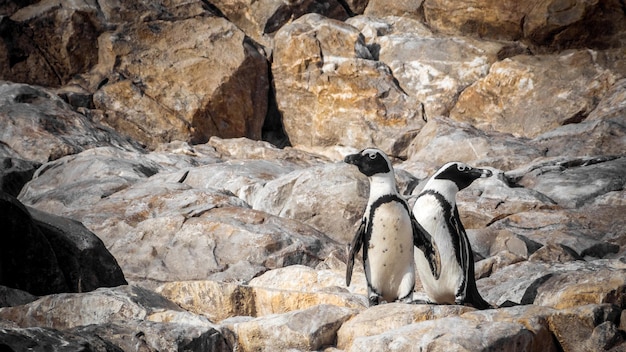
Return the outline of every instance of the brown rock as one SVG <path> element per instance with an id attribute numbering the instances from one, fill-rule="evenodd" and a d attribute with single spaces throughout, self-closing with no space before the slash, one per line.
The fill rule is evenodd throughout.
<path id="1" fill-rule="evenodd" d="M 420 10 L 425 0 L 412 1 L 410 0 L 402 0 L 390 2 L 382 0 L 369 0 L 365 9 L 364 14 L 371 16 L 381 17 L 388 16 L 401 16 L 415 18 L 420 18 Z"/>
<path id="2" fill-rule="evenodd" d="M 469 122 L 478 128 L 510 133 L 519 136 L 532 138 L 561 125 L 579 122 L 589 115 L 599 101 L 608 91 L 621 73 L 600 68 L 596 60 L 597 53 L 593 51 L 573 51 L 554 56 L 517 56 L 493 64 L 488 75 L 465 90 L 459 97 L 458 101 L 450 113 L 450 117 L 456 120 Z"/>
<path id="3" fill-rule="evenodd" d="M 278 107 L 282 114 L 285 130 L 294 146 L 328 146 L 337 144 L 359 148 L 375 145 L 393 155 L 402 155 L 408 141 L 423 124 L 419 102 L 403 91 L 397 84 L 388 67 L 380 62 L 372 60 L 371 54 L 364 44 L 362 35 L 353 27 L 341 22 L 324 18 L 318 15 L 309 14 L 282 28 L 276 33 L 274 59 L 272 66 L 275 81 Z"/>
<path id="4" fill-rule="evenodd" d="M 163 21 L 146 22 L 125 26 L 113 35 L 104 37 L 112 43 L 103 43 L 101 57 L 120 62 L 115 67 L 116 73 L 93 97 L 97 108 L 104 110 L 104 122 L 154 148 L 160 142 L 166 142 L 177 139 L 199 143 L 205 142 L 213 135 L 229 138 L 245 136 L 254 139 L 260 139 L 263 122 L 266 114 L 268 85 L 267 61 L 260 51 L 258 45 L 246 38 L 244 33 L 222 17 L 196 17 L 173 22 Z M 181 81 L 179 77 L 195 77 L 188 81 Z"/>
<path id="5" fill-rule="evenodd" d="M 247 0 L 217 0 L 212 3 L 230 20 L 255 40 L 271 48 L 273 34 L 285 24 L 309 13 L 316 13 L 326 17 L 343 21 L 349 16 L 342 4 L 349 4 L 349 8 L 356 12 L 362 12 L 363 0 L 351 0 L 343 2 L 331 0 L 314 1 L 310 0 L 286 2 L 278 0 L 263 0 L 259 1 Z"/>
<path id="6" fill-rule="evenodd" d="M 550 327 L 564 352 L 572 352 L 577 351 L 590 352 L 594 351 L 607 350 L 619 344 L 623 344 L 623 339 L 615 327 L 620 315 L 620 310 L 614 306 L 606 304 L 602 305 L 598 305 L 592 304 L 558 311 L 558 313 L 548 317 L 548 322 Z"/>
<path id="7" fill-rule="evenodd" d="M 0 54 L 0 79 L 49 86 L 58 86 L 66 84 L 74 75 L 86 72 L 97 63 L 97 38 L 104 30 L 105 25 L 97 6 L 86 1 L 70 2 L 54 0 L 43 1 L 24 7 L 13 13 L 9 20 L 2 19 L 3 30 L 0 39 Z"/>

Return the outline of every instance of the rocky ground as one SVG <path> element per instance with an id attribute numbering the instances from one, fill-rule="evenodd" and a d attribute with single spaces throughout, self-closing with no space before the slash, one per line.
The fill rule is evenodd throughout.
<path id="1" fill-rule="evenodd" d="M 0 3 L 0 227 L 0 350 L 185 351 L 323 350 L 328 351 L 624 351 L 626 347 L 626 77 L 626 4 L 616 0 L 587 2 L 531 1 L 344 1 L 74 1 L 43 0 Z M 345 287 L 346 245 L 355 232 L 369 192 L 367 179 L 341 160 L 344 155 L 367 146 L 378 146 L 394 157 L 398 187 L 410 199 L 437 167 L 452 159 L 491 169 L 495 174 L 458 193 L 459 209 L 475 253 L 477 288 L 497 309 L 479 311 L 467 306 L 393 303 L 367 308 L 365 279 L 359 263 L 350 287 Z M 415 298 L 424 295 L 418 281 Z"/>

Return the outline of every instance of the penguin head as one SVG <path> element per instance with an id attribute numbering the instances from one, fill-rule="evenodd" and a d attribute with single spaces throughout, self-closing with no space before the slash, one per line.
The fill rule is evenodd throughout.
<path id="1" fill-rule="evenodd" d="M 386 154 L 381 150 L 374 148 L 367 148 L 358 153 L 349 155 L 344 158 L 344 162 L 355 165 L 357 166 L 360 172 L 369 177 L 380 174 L 389 174 L 393 175 L 391 162 Z"/>
<path id="2" fill-rule="evenodd" d="M 451 162 L 446 164 L 442 167 L 433 175 L 432 180 L 445 180 L 453 182 L 459 190 L 461 190 L 467 187 L 475 180 L 482 177 L 489 177 L 493 174 L 490 170 L 478 168 L 474 168 L 462 162 Z"/>

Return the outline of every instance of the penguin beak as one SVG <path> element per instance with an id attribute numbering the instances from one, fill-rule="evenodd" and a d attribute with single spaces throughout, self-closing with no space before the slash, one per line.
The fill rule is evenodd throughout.
<path id="1" fill-rule="evenodd" d="M 344 158 L 344 162 L 349 164 L 358 165 L 360 160 L 361 160 L 361 155 L 359 154 L 350 154 L 352 155 L 348 155 Z"/>

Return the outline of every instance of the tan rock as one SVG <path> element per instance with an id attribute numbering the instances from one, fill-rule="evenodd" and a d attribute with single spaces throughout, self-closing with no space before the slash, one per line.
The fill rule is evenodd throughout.
<path id="1" fill-rule="evenodd" d="M 229 138 L 245 136 L 254 139 L 260 139 L 262 126 L 267 110 L 267 95 L 268 87 L 267 62 L 256 44 L 245 38 L 245 34 L 231 23 L 222 18 L 208 16 L 191 18 L 172 22 L 164 21 L 145 22 L 127 26 L 107 39 L 113 42 L 108 45 L 103 45 L 101 50 L 112 50 L 113 54 L 102 53 L 100 57 L 109 57 L 120 62 L 115 67 L 118 73 L 118 79 L 111 79 L 93 96 L 96 107 L 105 111 L 104 120 L 110 125 L 153 148 L 160 142 L 166 142 L 177 139 L 199 143 L 205 142 L 213 135 Z M 181 82 L 180 77 L 195 77 L 196 79 Z"/>
<path id="2" fill-rule="evenodd" d="M 522 305 L 511 307 L 498 309 L 475 311 L 471 311 L 463 314 L 462 318 L 473 320 L 479 322 L 500 322 L 519 323 L 534 334 L 533 341 L 529 351 L 537 351 L 554 352 L 559 351 L 559 347 L 555 342 L 548 321 L 549 318 L 559 313 L 556 309 L 535 305 Z"/>
<path id="3" fill-rule="evenodd" d="M 419 12 L 422 7 L 424 0 L 413 1 L 409 0 L 404 0 L 389 2 L 382 0 L 369 0 L 363 14 L 371 16 L 383 17 L 386 16 L 404 16 L 414 18 L 420 18 L 420 14 Z"/>
<path id="4" fill-rule="evenodd" d="M 450 112 L 450 117 L 456 120 L 468 122 L 481 129 L 498 131 L 531 138 L 564 124 L 579 122 L 592 112 L 597 102 L 606 94 L 618 77 L 616 73 L 600 67 L 596 62 L 597 52 L 591 51 L 573 51 L 554 56 L 529 56 L 521 55 L 495 63 L 491 67 L 488 75 L 463 91 L 454 107 Z"/>
<path id="5" fill-rule="evenodd" d="M 420 105 L 417 100 L 404 92 L 397 84 L 389 68 L 382 63 L 374 60 L 363 42 L 363 38 L 357 29 L 344 23 L 309 14 L 280 29 L 275 36 L 275 49 L 272 67 L 275 82 L 278 108 L 282 114 L 285 130 L 293 146 L 328 146 L 338 144 L 360 148 L 368 146 L 378 146 L 393 155 L 402 155 L 408 141 L 423 124 Z"/>
<path id="6" fill-rule="evenodd" d="M 230 20 L 255 40 L 268 47 L 272 47 L 272 38 L 276 31 L 289 22 L 309 13 L 316 13 L 324 16 L 342 21 L 348 17 L 347 9 L 343 7 L 341 2 L 335 0 L 313 1 L 309 0 L 288 2 L 277 0 L 263 0 L 259 1 L 245 0 L 217 0 L 212 3 Z M 364 0 L 350 0 L 343 3 L 349 5 L 353 4 L 356 8 L 349 7 L 355 12 L 362 11 L 360 3 Z"/>
<path id="7" fill-rule="evenodd" d="M 429 349 L 435 351 L 468 351 L 513 350 L 530 350 L 534 338 L 533 333 L 519 323 L 499 322 L 480 323 L 459 317 L 447 317 L 434 320 L 430 320 L 412 324 L 377 335 L 356 338 L 348 351 L 355 351 L 374 350 L 384 352 L 388 351 Z"/>
<path id="8" fill-rule="evenodd" d="M 190 312 L 206 316 L 213 321 L 219 321 L 240 315 L 245 316 L 260 317 L 272 314 L 278 314 L 310 308 L 322 304 L 331 304 L 336 306 L 357 309 L 362 309 L 367 306 L 367 297 L 342 293 L 292 291 L 268 288 L 247 286 L 209 281 L 183 281 L 181 282 L 169 282 L 157 288 L 158 292 Z"/>
<path id="9" fill-rule="evenodd" d="M 615 326 L 620 316 L 620 310 L 614 306 L 606 304 L 602 305 L 591 304 L 583 306 L 561 310 L 548 318 L 549 325 L 564 352 L 569 352 L 580 351 L 587 352 L 604 350 L 608 350 L 619 344 L 623 350 L 624 344 L 623 339 Z"/>
<path id="10" fill-rule="evenodd" d="M 392 332 L 396 329 L 418 322 L 456 316 L 474 310 L 473 308 L 455 305 L 432 305 L 393 303 L 381 305 L 372 307 L 363 311 L 342 325 L 337 334 L 337 348 L 344 350 L 350 350 L 354 339 L 382 334 L 386 332 Z"/>
<path id="11" fill-rule="evenodd" d="M 336 333 L 340 326 L 354 314 L 354 310 L 327 304 L 322 304 L 310 308 L 279 315 L 270 315 L 244 322 L 233 324 L 232 328 L 236 336 L 236 342 L 235 349 L 239 351 L 262 351 L 295 350 L 305 351 L 320 350 L 324 347 L 334 345 L 336 338 Z"/>

